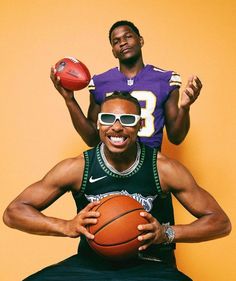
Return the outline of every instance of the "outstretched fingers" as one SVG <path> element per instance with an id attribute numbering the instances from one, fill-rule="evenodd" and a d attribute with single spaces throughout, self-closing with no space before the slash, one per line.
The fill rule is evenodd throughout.
<path id="1" fill-rule="evenodd" d="M 189 97 L 190 98 L 194 100 L 196 100 L 200 93 L 202 86 L 202 84 L 200 80 L 197 76 L 191 76 L 188 81 L 187 86 L 185 90 L 185 92 Z"/>
<path id="2" fill-rule="evenodd" d="M 195 101 L 198 97 L 200 93 L 202 88 L 202 84 L 200 80 L 197 76 L 193 75 L 190 77 L 189 78 L 187 84 L 184 90 L 183 91 L 181 101 L 181 106 L 184 107 L 189 108 L 190 105 L 195 102 Z"/>

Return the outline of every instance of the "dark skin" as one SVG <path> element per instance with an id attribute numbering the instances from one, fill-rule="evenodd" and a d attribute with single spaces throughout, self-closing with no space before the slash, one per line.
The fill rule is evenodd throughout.
<path id="1" fill-rule="evenodd" d="M 26 188 L 18 197 L 11 202 L 5 211 L 3 218 L 5 223 L 10 227 L 34 234 L 56 236 L 64 236 L 74 238 L 84 234 L 88 239 L 94 239 L 94 236 L 88 232 L 87 225 L 96 223 L 100 213 L 91 209 L 100 202 L 89 203 L 86 207 L 70 220 L 46 216 L 41 212 L 52 204 L 67 191 L 76 191 L 80 190 L 84 169 L 84 160 L 83 155 L 77 157 L 64 160 L 59 163 L 46 174 L 44 178 Z M 158 152 L 157 159 L 159 176 L 163 193 L 171 192 L 183 206 L 190 213 L 197 219 L 190 223 L 175 225 L 171 227 L 175 230 L 175 237 L 174 242 L 198 242 L 215 239 L 229 234 L 231 230 L 231 225 L 227 216 L 213 197 L 206 191 L 198 185 L 189 171 L 180 163 L 167 157 Z M 104 149 L 107 160 L 114 168 L 120 171 L 126 170 L 134 163 L 136 156 L 136 140 L 138 131 L 141 125 L 141 121 L 136 125 L 132 127 L 126 127 L 121 125 L 117 120 L 113 125 L 109 126 L 102 125 L 98 123 L 99 128 L 100 137 L 105 146 Z M 153 244 L 165 243 L 167 239 L 164 233 L 164 226 L 159 223 L 157 219 L 147 212 L 141 212 L 140 215 L 147 218 L 149 223 L 137 226 L 139 230 L 145 231 L 145 234 L 138 236 L 138 239 L 144 243 L 139 249 L 141 251 Z M 105 102 L 101 108 L 102 112 L 121 114 L 125 113 L 130 114 L 137 114 L 137 107 L 131 101 L 116 99 Z"/>
<path id="2" fill-rule="evenodd" d="M 180 144 L 185 138 L 188 132 L 190 125 L 189 109 L 191 105 L 199 96 L 202 86 L 201 82 L 197 76 L 191 76 L 189 79 L 185 88 L 182 92 L 179 105 L 179 90 L 174 90 L 170 95 L 165 105 L 165 123 L 168 139 L 175 144 Z M 126 77 L 130 78 L 136 76 L 144 66 L 142 54 L 142 48 L 144 44 L 143 37 L 139 36 L 128 26 L 121 26 L 114 29 L 111 35 L 111 40 L 112 52 L 115 58 L 117 58 L 119 62 L 119 69 Z M 90 95 L 90 103 L 86 117 L 74 97 L 74 93 L 63 88 L 60 84 L 60 79 L 55 77 L 55 68 L 53 66 L 51 72 L 51 79 L 59 93 L 63 96 L 71 117 L 74 127 L 88 146 L 96 146 L 100 140 L 96 126 L 97 116 L 101 109 L 100 105 L 96 104 L 93 95 Z"/>

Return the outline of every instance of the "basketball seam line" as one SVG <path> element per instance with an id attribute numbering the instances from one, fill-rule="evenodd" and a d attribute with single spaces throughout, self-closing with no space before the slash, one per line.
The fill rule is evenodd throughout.
<path id="1" fill-rule="evenodd" d="M 112 246 L 123 245 L 130 242 L 131 241 L 132 241 L 138 237 L 138 236 L 143 234 L 144 233 L 146 232 L 143 232 L 139 234 L 134 237 L 131 238 L 131 239 L 117 243 L 111 244 L 102 244 L 98 243 L 95 241 L 92 242 L 99 246 L 103 246 L 105 247 Z"/>
<path id="2" fill-rule="evenodd" d="M 93 233 L 94 235 L 100 231 L 102 229 L 107 226 L 110 222 L 114 221 L 119 218 L 127 214 L 137 210 L 143 210 L 143 208 L 135 208 L 137 209 L 133 209 L 123 213 L 113 218 L 106 223 L 101 227 L 98 229 Z"/>

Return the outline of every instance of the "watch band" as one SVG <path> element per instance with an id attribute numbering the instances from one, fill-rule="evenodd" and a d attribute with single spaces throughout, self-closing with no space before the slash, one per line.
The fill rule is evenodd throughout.
<path id="1" fill-rule="evenodd" d="M 167 224 L 163 224 L 164 228 L 164 232 L 167 239 L 167 241 L 163 243 L 166 245 L 167 245 L 173 242 L 173 241 L 175 237 L 175 232 L 173 228 L 171 227 L 169 223 L 165 223 Z"/>

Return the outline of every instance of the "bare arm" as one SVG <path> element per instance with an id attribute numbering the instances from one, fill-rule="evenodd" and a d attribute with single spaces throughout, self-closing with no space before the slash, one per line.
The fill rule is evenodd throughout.
<path id="1" fill-rule="evenodd" d="M 198 186 L 193 177 L 185 167 L 176 161 L 167 158 L 160 154 L 158 156 L 158 169 L 161 185 L 164 192 L 172 192 L 177 199 L 184 207 L 188 211 L 197 219 L 188 224 L 176 225 L 172 226 L 175 232 L 175 237 L 174 242 L 198 242 L 210 240 L 222 237 L 229 234 L 231 230 L 231 224 L 228 217 L 213 197 L 206 191 L 202 188 Z M 140 230 L 146 230 L 151 231 L 147 234 L 140 237 L 140 240 L 147 240 L 148 242 L 145 246 L 141 247 L 142 250 L 148 247 L 152 243 L 160 244 L 161 243 L 166 242 L 166 237 L 164 231 L 165 228 L 153 217 L 147 213 L 141 214 L 149 219 L 149 224 L 141 226 Z"/>
<path id="2" fill-rule="evenodd" d="M 189 130 L 190 126 L 190 117 L 189 115 L 190 105 L 196 100 L 200 93 L 202 86 L 201 81 L 195 76 L 189 77 L 189 79 L 186 87 L 182 93 L 180 103 L 178 106 L 179 98 L 179 90 L 174 90 L 170 95 L 165 105 L 165 124 L 167 132 L 168 138 L 171 142 L 175 144 L 179 144 L 183 141 L 187 134 Z"/>
<path id="3" fill-rule="evenodd" d="M 180 203 L 197 219 L 190 224 L 174 226 L 176 234 L 175 242 L 199 242 L 218 238 L 227 235 L 231 229 L 231 225 L 228 217 L 213 197 L 205 190 L 198 185 L 188 170 L 182 165 L 176 161 L 164 158 L 163 160 L 159 160 L 160 170 L 161 183 L 165 189 L 171 191 Z"/>
<path id="4" fill-rule="evenodd" d="M 5 211 L 3 217 L 4 222 L 10 227 L 34 234 L 54 236 L 59 236 L 78 237 L 82 233 L 89 238 L 94 238 L 87 231 L 85 226 L 89 223 L 96 223 L 97 212 L 90 211 L 93 206 L 98 203 L 91 203 L 71 220 L 66 220 L 58 218 L 46 216 L 41 212 L 66 192 L 72 189 L 79 189 L 81 182 L 81 178 L 83 171 L 84 161 L 82 157 L 78 158 L 68 159 L 63 161 L 54 167 L 44 178 L 28 187 L 14 200 L 10 204 Z"/>
<path id="5" fill-rule="evenodd" d="M 55 76 L 55 69 L 53 66 L 51 69 L 51 73 L 50 77 L 57 91 L 61 94 L 64 99 L 72 120 L 73 125 L 76 130 L 88 146 L 94 146 L 98 144 L 100 139 L 98 133 L 96 126 L 97 116 L 100 111 L 100 106 L 96 104 L 92 95 L 90 95 L 90 104 L 88 112 L 88 117 L 85 116 L 81 108 L 74 97 L 74 92 L 67 90 L 61 86 L 60 82 L 60 78 Z"/>

